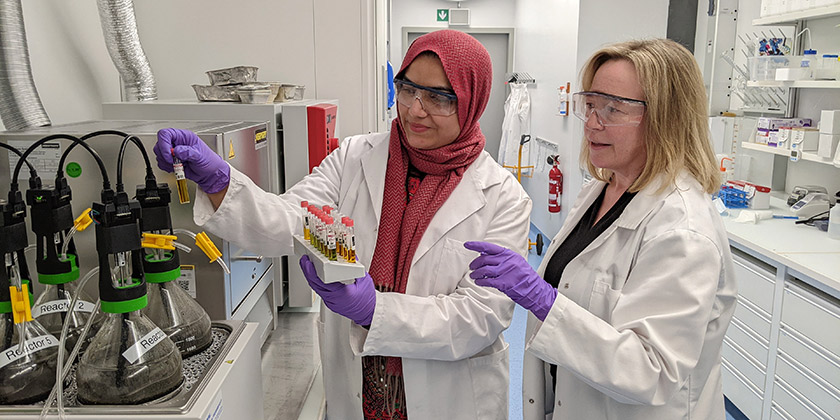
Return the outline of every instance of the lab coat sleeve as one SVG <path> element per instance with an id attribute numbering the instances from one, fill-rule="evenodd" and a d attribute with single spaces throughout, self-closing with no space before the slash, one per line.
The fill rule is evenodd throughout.
<path id="1" fill-rule="evenodd" d="M 377 293 L 375 311 L 369 332 L 357 326 L 352 329 L 351 346 L 357 355 L 379 355 L 449 361 L 460 360 L 477 355 L 496 341 L 503 330 L 509 326 L 513 315 L 514 303 L 506 296 L 494 288 L 477 286 L 468 275 L 464 275 L 453 292 L 447 295 L 417 296 L 395 293 Z M 531 201 L 512 177 L 507 177 L 504 182 L 511 181 L 499 198 L 498 211 L 492 217 L 486 232 L 483 236 L 468 239 L 488 241 L 514 250 L 522 255 L 527 255 L 527 236 L 529 229 Z M 466 252 L 466 265 L 476 253 L 466 250 L 459 241 L 458 249 L 445 249 L 444 252 Z M 429 274 L 428 278 L 412 278 L 412 281 L 434 281 Z"/>
<path id="2" fill-rule="evenodd" d="M 198 189 L 194 211 L 194 220 L 197 225 L 249 251 L 268 257 L 274 257 L 294 253 L 293 234 L 303 235 L 300 201 L 307 200 L 314 204 L 337 206 L 341 175 L 349 146 L 349 138 L 335 151 L 326 157 L 323 162 L 308 175 L 283 194 L 279 195 L 264 191 L 249 178 L 241 172 L 232 167 L 230 173 L 231 177 L 227 192 L 219 208 L 214 211 L 207 195 Z"/>
<path id="3" fill-rule="evenodd" d="M 711 239 L 693 231 L 673 230 L 665 232 L 641 245 L 636 262 L 619 296 L 608 323 L 560 294 L 544 322 L 530 339 L 527 349 L 546 362 L 561 366 L 587 383 L 619 402 L 630 404 L 663 405 L 682 387 L 698 362 L 713 312 L 717 286 L 722 280 L 723 253 Z M 611 289 L 605 293 L 618 292 Z"/>

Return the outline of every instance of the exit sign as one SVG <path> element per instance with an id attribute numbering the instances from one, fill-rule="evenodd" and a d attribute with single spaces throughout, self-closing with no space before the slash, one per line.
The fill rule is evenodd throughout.
<path id="1" fill-rule="evenodd" d="M 438 22 L 448 22 L 449 20 L 449 9 L 437 9 L 437 13 L 436 17 Z"/>

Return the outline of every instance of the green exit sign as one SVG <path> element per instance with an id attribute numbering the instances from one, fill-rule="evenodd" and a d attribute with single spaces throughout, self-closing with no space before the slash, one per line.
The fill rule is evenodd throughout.
<path id="1" fill-rule="evenodd" d="M 438 22 L 448 22 L 449 20 L 449 9 L 437 9 L 437 13 L 436 17 Z"/>

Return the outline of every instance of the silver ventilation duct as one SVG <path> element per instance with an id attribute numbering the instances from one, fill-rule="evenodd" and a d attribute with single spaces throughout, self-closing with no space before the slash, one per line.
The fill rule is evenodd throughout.
<path id="1" fill-rule="evenodd" d="M 6 130 L 19 130 L 31 127 L 46 126 L 52 124 L 42 104 L 33 80 L 24 26 L 21 0 L 0 0 L 0 115 Z"/>
<path id="2" fill-rule="evenodd" d="M 123 100 L 135 101 L 157 100 L 156 85 L 151 68 L 140 43 L 132 0 L 97 0 L 98 6 L 105 42 L 110 55 L 121 77 L 123 92 Z"/>

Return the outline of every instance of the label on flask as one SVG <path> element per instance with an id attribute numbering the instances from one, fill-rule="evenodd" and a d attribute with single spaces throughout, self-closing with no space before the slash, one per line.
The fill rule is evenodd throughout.
<path id="1" fill-rule="evenodd" d="M 33 306 L 31 312 L 34 319 L 44 315 L 55 313 L 63 313 L 67 312 L 70 304 L 70 299 L 65 300 L 57 300 L 49 301 Z M 93 312 L 95 305 L 93 303 L 81 300 L 77 300 L 74 312 L 85 312 L 89 313 Z"/>
<path id="2" fill-rule="evenodd" d="M 4 350 L 0 354 L 0 370 L 7 365 L 29 355 L 45 349 L 58 346 L 59 342 L 53 335 L 49 334 L 47 335 L 33 337 L 23 343 L 22 350 L 20 345 L 14 345 Z"/>
<path id="3" fill-rule="evenodd" d="M 167 335 L 159 328 L 157 327 L 144 336 L 125 351 L 122 355 L 129 363 L 133 364 L 163 340 Z"/>

